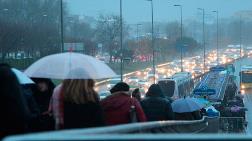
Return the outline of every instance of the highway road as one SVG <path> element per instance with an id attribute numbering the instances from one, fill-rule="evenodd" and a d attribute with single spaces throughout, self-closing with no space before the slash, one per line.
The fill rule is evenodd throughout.
<path id="1" fill-rule="evenodd" d="M 252 89 L 250 90 L 246 90 L 245 94 L 244 95 L 244 101 L 245 107 L 249 110 L 246 113 L 246 120 L 248 121 L 247 134 L 252 134 Z M 237 78 L 237 84 L 239 85 L 237 85 L 239 88 L 240 84 L 239 74 L 240 70 L 240 66 L 245 65 L 252 65 L 252 58 L 246 58 L 244 59 L 243 59 L 239 61 L 235 62 L 235 70 L 236 68 L 235 74 Z"/>

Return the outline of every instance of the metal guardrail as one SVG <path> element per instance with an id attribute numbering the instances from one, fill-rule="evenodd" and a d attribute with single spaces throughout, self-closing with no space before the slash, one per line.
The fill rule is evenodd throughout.
<path id="1" fill-rule="evenodd" d="M 94 139 L 96 140 L 100 138 L 99 137 L 103 135 L 116 136 L 120 139 L 117 135 L 119 134 L 123 136 L 127 135 L 148 134 L 155 134 L 166 133 L 164 134 L 171 133 L 190 133 L 192 134 L 205 132 L 208 126 L 208 118 L 204 116 L 201 120 L 185 121 L 178 121 L 174 120 L 168 121 L 156 121 L 152 122 L 136 123 L 121 125 L 112 126 L 106 127 L 95 128 L 81 129 L 77 129 L 67 130 L 48 132 L 23 135 L 11 136 L 5 139 L 6 141 L 33 140 L 45 140 L 62 139 L 62 137 L 66 137 L 63 139 L 69 139 L 69 137 L 77 137 L 74 139 L 82 138 L 83 136 L 88 137 L 88 136 L 93 137 L 98 137 Z M 102 140 L 107 140 L 107 138 L 102 138 Z"/>
<path id="2" fill-rule="evenodd" d="M 22 141 L 26 140 L 33 141 L 37 140 L 41 141 L 46 140 L 55 140 L 59 141 L 68 140 L 80 140 L 95 141 L 99 140 L 100 141 L 133 141 L 131 140 L 137 141 L 141 141 L 145 140 L 150 141 L 251 141 L 252 139 L 252 135 L 236 134 L 131 134 L 123 135 L 117 134 L 111 135 L 107 134 L 103 134 L 103 135 L 96 136 L 92 135 L 60 135 L 48 137 L 49 136 L 38 136 L 35 138 L 31 136 L 30 137 L 22 138 L 12 137 L 4 139 L 4 141 Z"/>
<path id="3" fill-rule="evenodd" d="M 246 128 L 246 123 L 244 118 L 242 117 L 220 117 L 220 122 L 219 126 L 220 132 L 227 133 L 244 133 Z"/>

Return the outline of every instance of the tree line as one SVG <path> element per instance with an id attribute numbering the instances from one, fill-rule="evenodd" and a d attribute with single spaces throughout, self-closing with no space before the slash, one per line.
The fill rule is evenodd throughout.
<path id="1" fill-rule="evenodd" d="M 61 52 L 61 0 L 0 0 L 0 43 L 2 60 L 10 53 L 24 52 L 29 56 L 34 57 L 41 57 L 49 54 Z M 130 26 L 123 18 L 123 50 L 120 49 L 120 17 L 117 15 L 108 15 L 102 14 L 98 16 L 98 18 L 89 17 L 81 18 L 77 15 L 71 15 L 68 8 L 68 2 L 63 2 L 63 39 L 65 43 L 84 43 L 84 48 L 83 53 L 95 56 L 98 54 L 104 55 L 105 51 L 109 56 L 110 63 L 123 54 L 123 58 L 130 58 L 133 60 L 142 56 L 152 56 L 153 49 L 151 45 L 151 28 L 150 23 L 142 23 L 140 34 L 136 37 L 131 34 L 135 34 L 136 30 L 135 26 Z M 185 23 L 183 27 L 184 33 L 182 39 L 180 36 L 180 23 L 176 21 L 172 21 L 167 23 L 155 23 L 154 40 L 154 51 L 157 55 L 157 60 L 166 60 L 172 57 L 179 56 L 181 47 L 184 52 L 184 55 L 189 55 L 201 50 L 202 50 L 201 33 L 200 21 L 196 21 Z M 251 31 L 251 21 L 246 18 L 246 22 L 240 22 L 238 18 L 231 18 L 227 20 L 220 21 L 220 27 L 219 32 L 221 45 L 224 46 L 228 44 L 239 43 L 240 25 L 242 23 L 243 30 L 243 34 L 242 38 L 244 43 L 251 44 L 250 38 L 252 33 Z M 214 42 L 216 34 L 214 22 L 206 25 L 206 33 L 208 38 L 206 42 L 208 46 L 215 46 Z"/>

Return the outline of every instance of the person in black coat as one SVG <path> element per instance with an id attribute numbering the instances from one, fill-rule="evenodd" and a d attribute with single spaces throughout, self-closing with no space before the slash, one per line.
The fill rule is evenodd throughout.
<path id="1" fill-rule="evenodd" d="M 46 78 L 32 78 L 32 79 L 36 84 L 33 88 L 32 86 L 33 95 L 39 107 L 41 113 L 43 114 L 43 113 L 48 111 L 48 109 L 50 101 L 53 91 L 55 87 L 55 86 L 51 80 Z"/>
<path id="2" fill-rule="evenodd" d="M 5 64 L 0 64 L 0 109 L 1 113 L 0 128 L 0 139 L 8 135 L 25 133 L 27 130 L 27 122 L 29 121 L 30 117 L 30 113 L 26 102 L 24 96 L 21 91 L 20 85 L 16 76 L 12 71 L 9 65 Z"/>
<path id="3" fill-rule="evenodd" d="M 174 118 L 174 114 L 170 103 L 164 96 L 158 84 L 154 84 L 152 85 L 151 85 L 147 93 L 146 92 L 146 96 L 141 102 L 141 104 L 146 116 L 148 121 L 152 121 L 167 120 L 173 120 Z"/>
<path id="4" fill-rule="evenodd" d="M 55 122 L 52 115 L 48 112 L 48 109 L 49 105 L 52 95 L 53 91 L 55 87 L 54 83 L 49 79 L 45 78 L 32 78 L 36 85 L 32 86 L 34 87 L 31 86 L 33 96 L 39 108 L 40 114 L 37 119 L 33 122 L 32 127 L 33 125 L 33 131 L 43 131 L 54 130 L 54 126 Z"/>
<path id="5" fill-rule="evenodd" d="M 132 97 L 136 98 L 140 103 L 141 99 L 141 94 L 139 88 L 138 88 L 134 89 L 134 91 L 132 93 Z"/>
<path id="6" fill-rule="evenodd" d="M 64 97 L 64 125 L 64 129 L 79 128 L 95 127 L 104 125 L 103 111 L 99 101 L 99 99 L 98 95 L 94 90 L 95 81 L 91 79 L 86 80 L 82 79 L 70 79 L 63 81 L 62 89 L 61 90 Z"/>
<path id="7" fill-rule="evenodd" d="M 40 111 L 39 107 L 36 102 L 33 96 L 32 90 L 30 89 L 31 85 L 30 87 L 31 84 L 24 84 L 26 85 L 21 85 L 22 92 L 24 96 L 30 112 L 31 114 L 31 118 L 33 119 L 38 117 L 40 113 Z"/>

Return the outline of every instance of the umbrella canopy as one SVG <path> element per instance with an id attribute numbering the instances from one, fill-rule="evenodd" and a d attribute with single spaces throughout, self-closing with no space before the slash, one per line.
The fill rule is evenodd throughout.
<path id="1" fill-rule="evenodd" d="M 14 68 L 12 68 L 12 70 L 15 74 L 17 77 L 20 84 L 34 84 L 34 82 L 26 75 L 22 72 Z"/>
<path id="2" fill-rule="evenodd" d="M 203 107 L 207 107 L 211 106 L 211 102 L 203 98 L 191 98 L 193 99 L 197 102 L 203 104 L 205 106 Z"/>
<path id="3" fill-rule="evenodd" d="M 203 107 L 204 109 L 204 104 L 203 104 L 199 102 L 193 98 L 182 98 L 180 99 L 175 100 L 172 104 L 171 103 L 173 110 L 173 112 L 180 113 L 191 112 L 202 109 Z"/>
<path id="4" fill-rule="evenodd" d="M 91 56 L 86 55 L 78 53 L 69 52 L 67 53 L 61 53 L 47 56 L 42 58 L 34 63 L 29 67 L 25 70 L 25 74 L 26 74 L 30 77 L 43 78 L 64 79 L 100 79 L 114 77 L 116 76 L 115 72 L 109 67 L 104 63 L 97 59 Z"/>

